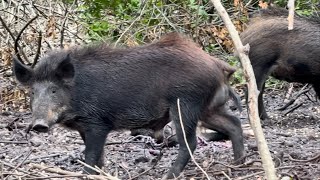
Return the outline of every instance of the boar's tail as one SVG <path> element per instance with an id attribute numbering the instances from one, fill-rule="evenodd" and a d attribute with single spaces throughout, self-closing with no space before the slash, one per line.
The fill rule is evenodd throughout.
<path id="1" fill-rule="evenodd" d="M 241 111 L 242 113 L 243 108 L 242 110 L 241 101 L 241 100 L 239 96 L 234 90 L 233 88 L 229 86 L 229 95 L 232 99 L 234 102 L 236 106 L 240 113 Z"/>
<path id="2" fill-rule="evenodd" d="M 227 80 L 229 80 L 229 79 L 236 70 L 237 69 L 226 62 L 222 60 L 214 58 L 215 57 L 210 58 L 212 59 L 219 68 L 219 69 L 223 70 L 223 72 Z"/>

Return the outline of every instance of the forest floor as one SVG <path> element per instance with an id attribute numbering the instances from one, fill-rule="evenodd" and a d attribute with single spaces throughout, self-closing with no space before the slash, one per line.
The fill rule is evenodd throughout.
<path id="1" fill-rule="evenodd" d="M 3 112 L 0 116 L 0 170 L 1 178 L 10 180 L 11 179 L 80 179 L 83 164 L 79 163 L 83 158 L 84 145 L 78 133 L 55 125 L 49 133 L 39 133 L 31 132 L 26 134 L 25 129 L 32 115 L 28 111 L 23 113 L 11 112 Z M 291 177 L 293 179 L 320 179 L 320 107 L 313 90 L 299 97 L 296 102 L 300 107 L 287 115 L 282 111 L 274 110 L 285 104 L 284 100 L 287 93 L 287 88 L 280 90 L 268 89 L 265 93 L 265 99 L 267 110 L 272 122 L 263 127 L 266 138 L 279 176 L 284 179 Z M 127 131 L 109 133 L 105 147 L 105 164 L 102 171 L 120 179 L 160 179 L 166 172 L 177 155 L 178 147 L 162 147 L 150 138 L 135 138 Z M 198 144 L 194 156 L 195 160 L 208 174 L 213 179 L 265 179 L 261 162 L 254 137 L 250 133 L 244 98 L 241 88 L 237 90 L 242 94 L 242 103 L 245 109 L 242 113 L 236 111 L 232 112 L 241 118 L 246 133 L 245 138 L 246 163 L 237 166 L 232 164 L 233 157 L 231 141 L 209 142 L 202 138 L 198 138 Z M 190 161 L 179 179 L 206 179 L 204 175 L 194 163 Z M 298 93 L 299 89 L 293 88 L 293 94 Z M 101 176 L 96 176 L 98 180 Z"/>

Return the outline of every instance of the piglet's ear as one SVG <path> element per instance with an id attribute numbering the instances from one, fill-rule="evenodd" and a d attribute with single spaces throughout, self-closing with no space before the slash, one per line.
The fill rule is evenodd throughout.
<path id="1" fill-rule="evenodd" d="M 33 75 L 33 70 L 29 67 L 25 65 L 24 65 L 20 62 L 16 56 L 14 56 L 13 59 L 13 71 L 17 80 L 22 84 L 26 86 L 30 85 L 31 84 L 31 80 Z"/>
<path id="2" fill-rule="evenodd" d="M 59 64 L 56 70 L 56 76 L 60 79 L 65 81 L 69 81 L 73 79 L 75 73 L 74 66 L 71 61 L 70 55 L 67 55 L 65 59 Z"/>

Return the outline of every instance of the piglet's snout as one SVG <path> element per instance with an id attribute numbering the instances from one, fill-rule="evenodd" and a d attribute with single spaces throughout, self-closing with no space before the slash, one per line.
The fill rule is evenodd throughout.
<path id="1" fill-rule="evenodd" d="M 37 119 L 36 121 L 35 119 L 33 126 L 32 125 L 32 130 L 34 130 L 40 132 L 48 132 L 49 128 L 49 127 L 48 123 L 44 122 L 46 121 L 42 119 Z"/>

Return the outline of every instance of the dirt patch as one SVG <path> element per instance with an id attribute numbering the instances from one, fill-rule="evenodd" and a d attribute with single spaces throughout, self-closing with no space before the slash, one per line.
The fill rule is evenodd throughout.
<path id="1" fill-rule="evenodd" d="M 34 132 L 26 134 L 24 130 L 30 120 L 30 113 L 3 112 L 0 118 L 0 158 L 2 165 L 2 175 L 8 179 L 26 178 L 54 177 L 75 179 L 79 177 L 68 177 L 35 168 L 35 164 L 58 168 L 72 172 L 81 172 L 83 165 L 77 160 L 83 160 L 84 145 L 78 133 L 58 126 L 54 128 L 48 134 L 38 134 Z M 279 175 L 291 177 L 295 179 L 320 179 L 320 123 L 319 119 L 320 113 L 319 102 L 313 102 L 308 99 L 315 101 L 315 96 L 313 91 L 298 98 L 302 105 L 293 112 L 287 115 L 274 109 L 282 106 L 286 90 L 268 90 L 265 99 L 267 108 L 272 124 L 264 126 L 265 135 Z M 104 171 L 121 179 L 160 179 L 170 167 L 178 152 L 178 147 L 168 148 L 163 148 L 149 137 L 136 138 L 131 136 L 127 130 L 120 132 L 112 132 L 108 137 L 105 149 L 105 162 Z M 258 179 L 264 177 L 261 161 L 258 155 L 256 143 L 253 138 L 247 137 L 245 141 L 247 158 L 244 164 L 236 166 L 232 164 L 233 157 L 231 141 L 213 142 L 207 142 L 200 138 L 198 140 L 198 146 L 194 154 L 195 159 L 212 179 L 227 179 L 227 175 L 232 179 Z M 193 178 L 198 180 L 206 177 L 196 166 L 193 162 L 189 162 L 180 178 L 185 179 Z M 244 124 L 247 123 L 246 109 L 241 114 L 236 112 Z"/>

